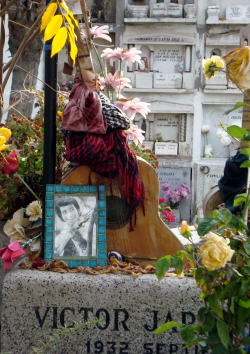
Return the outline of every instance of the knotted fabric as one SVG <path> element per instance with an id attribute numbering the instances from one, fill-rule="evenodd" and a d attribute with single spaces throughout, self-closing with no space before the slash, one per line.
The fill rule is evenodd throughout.
<path id="1" fill-rule="evenodd" d="M 87 91 L 81 80 L 77 77 L 75 81 L 75 85 L 70 95 L 70 100 L 64 110 L 62 128 L 62 132 L 66 141 L 66 148 L 65 159 L 73 163 L 77 163 L 87 165 L 94 171 L 103 176 L 112 178 L 118 174 L 120 190 L 124 187 L 127 202 L 131 211 L 131 216 L 137 207 L 143 202 L 144 196 L 144 188 L 140 178 L 138 161 L 134 153 L 126 142 L 126 138 L 121 129 L 114 129 L 108 128 L 104 110 L 98 93 Z M 129 223 L 132 231 L 132 223 Z M 109 103 L 105 101 L 105 106 Z M 107 106 L 105 111 L 109 110 Z"/>

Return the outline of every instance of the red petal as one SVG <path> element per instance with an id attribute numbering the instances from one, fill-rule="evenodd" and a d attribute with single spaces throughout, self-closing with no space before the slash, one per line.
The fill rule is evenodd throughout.
<path id="1" fill-rule="evenodd" d="M 10 267 L 12 263 L 11 261 L 5 261 L 4 263 L 4 267 L 5 271 L 9 271 L 8 270 Z"/>
<path id="2" fill-rule="evenodd" d="M 7 246 L 12 252 L 18 251 L 18 250 L 22 249 L 17 240 L 13 242 Z"/>
<path id="3" fill-rule="evenodd" d="M 16 154 L 15 150 L 14 150 L 4 159 L 7 160 L 8 164 L 5 164 L 3 168 L 6 174 L 7 173 L 9 176 L 12 172 L 15 173 L 19 168 L 19 163 L 18 158 Z"/>

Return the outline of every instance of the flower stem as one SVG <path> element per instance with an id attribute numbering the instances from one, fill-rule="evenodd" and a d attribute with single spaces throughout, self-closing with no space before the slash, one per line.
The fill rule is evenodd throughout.
<path id="1" fill-rule="evenodd" d="M 15 177 L 16 175 L 20 180 L 32 194 L 40 203 L 41 201 L 40 199 L 35 193 L 24 180 L 18 173 L 15 173 Z"/>

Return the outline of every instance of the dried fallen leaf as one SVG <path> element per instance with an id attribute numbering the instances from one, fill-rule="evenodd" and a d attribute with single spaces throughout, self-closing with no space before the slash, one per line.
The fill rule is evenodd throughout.
<path id="1" fill-rule="evenodd" d="M 176 273 L 172 273 L 166 272 L 164 276 L 167 277 L 177 277 L 177 274 Z"/>

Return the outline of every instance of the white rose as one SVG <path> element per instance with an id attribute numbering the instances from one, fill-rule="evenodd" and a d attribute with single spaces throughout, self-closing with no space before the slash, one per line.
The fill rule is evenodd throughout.
<path id="1" fill-rule="evenodd" d="M 230 137 L 228 136 L 221 138 L 220 141 L 224 147 L 228 147 L 232 142 Z"/>
<path id="2" fill-rule="evenodd" d="M 228 136 L 226 132 L 220 128 L 219 128 L 216 133 L 217 138 L 220 139 L 224 138 L 224 137 Z"/>

